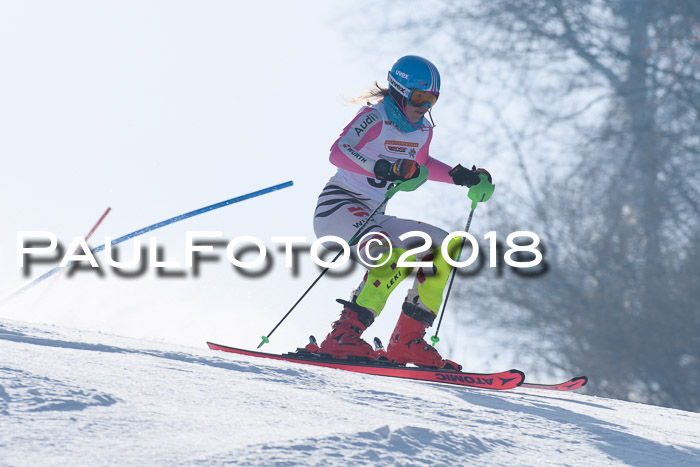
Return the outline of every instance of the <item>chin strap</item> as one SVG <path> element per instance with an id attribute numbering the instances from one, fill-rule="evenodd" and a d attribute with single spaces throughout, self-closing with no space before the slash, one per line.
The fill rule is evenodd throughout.
<path id="1" fill-rule="evenodd" d="M 432 106 L 431 106 L 428 111 L 428 116 L 430 120 L 430 127 L 435 129 L 436 125 L 433 120 L 432 115 Z"/>

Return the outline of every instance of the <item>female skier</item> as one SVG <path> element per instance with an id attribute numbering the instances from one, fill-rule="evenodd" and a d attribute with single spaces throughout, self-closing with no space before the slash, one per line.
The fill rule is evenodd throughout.
<path id="1" fill-rule="evenodd" d="M 451 267 L 443 258 L 440 247 L 448 234 L 441 229 L 418 221 L 403 219 L 385 214 L 383 209 L 376 213 L 367 225 L 361 224 L 384 200 L 384 196 L 394 181 L 406 181 L 418 176 L 422 165 L 428 169 L 429 179 L 468 187 L 480 183 L 479 173 L 485 173 L 492 180 L 487 171 L 473 167 L 472 171 L 459 165 L 453 168 L 428 155 L 434 125 L 430 112 L 438 100 L 440 88 L 440 76 L 436 67 L 429 61 L 421 57 L 409 55 L 396 60 L 388 75 L 388 88 L 376 87 L 361 98 L 379 100 L 373 104 L 369 101 L 346 127 L 331 148 L 330 160 L 338 169 L 320 194 L 315 212 L 314 229 L 317 237 L 333 235 L 349 241 L 362 225 L 362 232 L 354 238 L 363 239 L 359 249 L 352 244 L 352 259 L 371 266 L 349 300 L 337 300 L 343 307 L 340 318 L 332 324 L 332 329 L 321 345 L 309 344 L 307 350 L 340 358 L 364 357 L 374 359 L 382 356 L 395 363 L 444 368 L 461 368 L 456 363 L 443 359 L 439 353 L 423 339 L 426 329 L 432 325 L 441 304 L 443 292 Z M 433 240 L 430 250 L 409 259 L 433 263 L 431 268 L 420 268 L 403 304 L 400 316 L 386 349 L 376 351 L 360 336 L 381 312 L 390 294 L 412 270 L 396 266 L 399 256 L 417 245 L 398 237 L 409 231 L 423 231 Z M 454 238 L 447 247 L 454 260 L 461 238 Z M 369 239 L 376 239 L 370 255 L 364 247 Z M 426 122 L 425 113 L 430 117 L 430 123 Z"/>

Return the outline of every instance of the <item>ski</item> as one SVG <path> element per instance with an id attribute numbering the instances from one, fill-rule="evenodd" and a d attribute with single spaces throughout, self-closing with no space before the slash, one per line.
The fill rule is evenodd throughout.
<path id="1" fill-rule="evenodd" d="M 520 385 L 522 388 L 539 389 L 561 391 L 570 391 L 578 389 L 582 387 L 587 384 L 588 380 L 587 376 L 579 376 L 565 382 L 556 384 L 547 384 L 525 383 L 525 382 Z"/>
<path id="2" fill-rule="evenodd" d="M 300 349 L 296 352 L 284 354 L 272 354 L 235 348 L 207 342 L 210 349 L 248 356 L 264 358 L 338 369 L 359 373 L 441 383 L 486 389 L 503 390 L 516 388 L 523 383 L 525 376 L 523 372 L 514 369 L 496 373 L 485 374 L 464 372 L 453 370 L 417 367 L 408 367 L 387 362 L 367 360 L 363 361 L 343 360 L 328 358 Z"/>

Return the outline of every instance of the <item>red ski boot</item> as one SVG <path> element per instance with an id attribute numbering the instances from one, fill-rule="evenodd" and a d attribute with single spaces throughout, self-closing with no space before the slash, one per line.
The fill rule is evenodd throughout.
<path id="1" fill-rule="evenodd" d="M 375 316 L 372 311 L 354 303 L 339 299 L 335 300 L 344 306 L 339 319 L 332 324 L 332 329 L 320 346 L 310 344 L 306 346 L 306 350 L 315 353 L 327 354 L 335 358 L 365 357 L 374 360 L 377 356 L 372 346 L 361 338 L 362 332 L 373 323 Z"/>
<path id="2" fill-rule="evenodd" d="M 411 363 L 417 366 L 424 366 L 460 370 L 462 365 L 443 359 L 436 349 L 427 343 L 423 338 L 428 327 L 432 326 L 435 316 L 431 311 L 422 309 L 418 305 L 408 302 L 404 302 L 400 316 L 386 350 L 382 355 L 394 363 L 403 364 Z"/>

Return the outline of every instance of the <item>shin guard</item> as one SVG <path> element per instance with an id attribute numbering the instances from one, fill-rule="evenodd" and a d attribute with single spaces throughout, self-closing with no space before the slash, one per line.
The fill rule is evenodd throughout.
<path id="1" fill-rule="evenodd" d="M 437 248 L 433 250 L 433 262 L 436 272 L 430 276 L 421 275 L 419 271 L 417 278 L 418 282 L 417 290 L 422 303 L 436 314 L 438 313 L 442 302 L 444 289 L 447 283 L 452 267 L 445 259 L 442 253 L 442 248 Z M 462 238 L 457 236 L 448 242 L 447 251 L 450 258 L 456 261 Z"/>
<path id="2" fill-rule="evenodd" d="M 398 267 L 398 258 L 407 251 L 396 247 L 391 250 L 384 253 L 376 263 L 382 265 L 370 269 L 366 281 L 362 290 L 357 297 L 356 302 L 360 306 L 368 308 L 374 311 L 378 316 L 383 309 L 389 296 L 401 281 L 405 279 L 413 269 L 412 267 Z M 408 256 L 407 262 L 415 261 L 415 256 Z"/>

